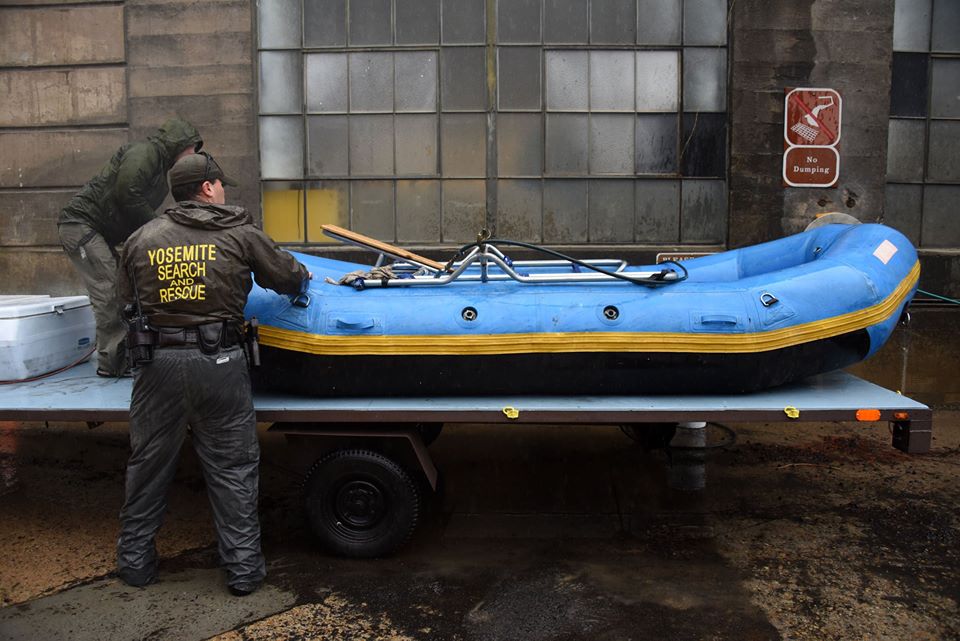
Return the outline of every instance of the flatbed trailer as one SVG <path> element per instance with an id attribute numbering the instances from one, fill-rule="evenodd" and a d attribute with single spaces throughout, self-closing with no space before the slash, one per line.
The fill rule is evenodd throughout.
<path id="1" fill-rule="evenodd" d="M 399 398 L 314 398 L 256 392 L 254 402 L 258 422 L 273 423 L 268 431 L 281 433 L 298 442 L 320 439 L 333 445 L 311 467 L 305 482 L 306 511 L 314 531 L 326 546 L 339 553 L 354 556 L 385 555 L 406 541 L 416 527 L 423 485 L 436 490 L 438 474 L 426 446 L 442 425 L 451 423 L 572 425 L 577 424 L 629 426 L 631 433 L 706 422 L 889 422 L 892 427 L 892 446 L 910 455 L 929 452 L 932 434 L 932 410 L 924 404 L 839 370 L 798 383 L 746 395 L 568 396 L 558 397 L 536 396 Z M 0 421 L 128 421 L 132 379 L 99 378 L 91 361 L 44 379 L 0 386 Z"/>

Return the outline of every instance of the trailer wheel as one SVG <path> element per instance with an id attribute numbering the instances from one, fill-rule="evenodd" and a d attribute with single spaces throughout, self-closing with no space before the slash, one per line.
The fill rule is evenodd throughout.
<path id="1" fill-rule="evenodd" d="M 369 450 L 353 449 L 335 451 L 318 461 L 308 474 L 305 484 L 306 513 L 312 530 L 324 546 L 336 554 L 353 557 L 373 557 L 387 555 L 402 546 L 411 536 L 418 522 L 420 511 L 420 496 L 416 485 L 402 467 L 387 457 Z"/>
<path id="2" fill-rule="evenodd" d="M 638 444 L 645 450 L 664 449 L 669 445 L 676 431 L 677 423 L 638 423 L 636 424 L 625 424 L 620 426 L 622 432 Z"/>

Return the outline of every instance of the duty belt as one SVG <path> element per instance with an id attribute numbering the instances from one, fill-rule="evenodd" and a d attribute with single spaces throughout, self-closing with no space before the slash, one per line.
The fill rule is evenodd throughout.
<path id="1" fill-rule="evenodd" d="M 157 339 L 155 348 L 176 347 L 188 347 L 192 346 L 205 347 L 214 347 L 210 340 L 202 341 L 199 327 L 193 327 L 179 328 L 175 327 L 156 327 Z M 220 331 L 219 348 L 230 348 L 240 343 L 240 336 L 228 326 L 225 331 Z"/>

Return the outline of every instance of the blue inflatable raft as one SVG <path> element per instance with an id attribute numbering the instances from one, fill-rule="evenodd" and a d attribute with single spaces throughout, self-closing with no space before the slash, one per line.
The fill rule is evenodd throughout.
<path id="1" fill-rule="evenodd" d="M 916 289 L 920 270 L 915 249 L 902 234 L 883 225 L 827 225 L 779 240 L 672 264 L 636 268 L 614 260 L 572 261 L 552 255 L 544 260 L 511 262 L 506 253 L 508 241 L 483 240 L 463 248 L 451 262 L 441 264 L 337 228 L 327 230 L 332 236 L 377 250 L 398 261 L 382 268 L 296 254 L 315 275 L 307 295 L 292 299 L 254 286 L 245 312 L 258 319 L 262 366 L 253 373 L 256 387 L 319 396 L 550 395 L 729 393 L 756 391 L 844 367 L 871 356 L 885 343 Z"/>

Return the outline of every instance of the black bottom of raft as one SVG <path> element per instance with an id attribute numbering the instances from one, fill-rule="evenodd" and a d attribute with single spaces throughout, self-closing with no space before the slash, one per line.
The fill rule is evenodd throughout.
<path id="1" fill-rule="evenodd" d="M 769 352 L 746 354 L 602 353 L 525 354 L 462 356 L 319 356 L 261 346 L 261 367 L 253 369 L 256 389 L 287 392 L 318 397 L 400 397 L 523 395 L 636 395 L 744 393 L 769 388 L 841 368 L 862 360 L 869 350 L 869 337 L 865 329 L 844 335 Z"/>

